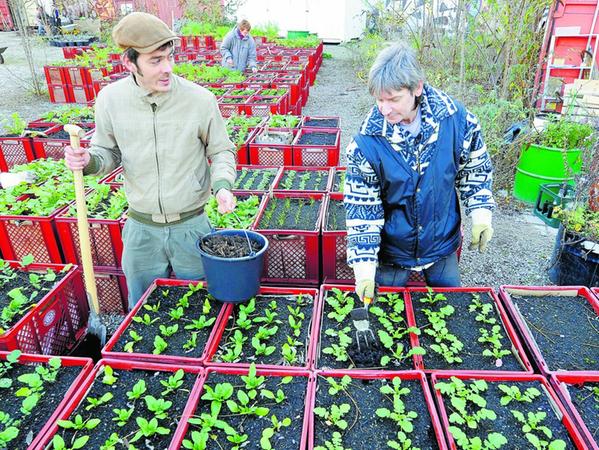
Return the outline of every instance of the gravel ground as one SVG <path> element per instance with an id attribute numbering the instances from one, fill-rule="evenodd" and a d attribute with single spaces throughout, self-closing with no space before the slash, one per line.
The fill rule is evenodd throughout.
<path id="1" fill-rule="evenodd" d="M 518 208 L 511 205 L 497 209 L 494 215 L 495 234 L 487 252 L 483 254 L 467 250 L 470 239 L 470 221 L 466 217 L 464 221 L 465 242 L 460 263 L 463 285 L 468 286 L 498 286 L 503 284 L 550 285 L 546 272 L 557 231 L 546 226 L 529 212 L 529 208 Z M 326 45 L 324 51 L 330 53 L 334 58 L 324 60 L 315 84 L 310 90 L 310 97 L 302 114 L 316 116 L 339 116 L 342 130 L 341 149 L 345 148 L 351 137 L 358 129 L 363 117 L 373 103 L 365 85 L 354 76 L 350 50 L 341 45 Z M 0 33 L 0 47 L 8 46 L 8 50 L 4 53 L 6 62 L 0 66 L 0 121 L 16 111 L 27 120 L 36 118 L 53 107 L 46 97 L 38 97 L 32 94 L 30 73 L 22 50 L 19 36 L 13 32 Z M 43 64 L 63 57 L 61 49 L 47 46 L 39 41 L 34 47 L 37 71 L 43 79 Z"/>

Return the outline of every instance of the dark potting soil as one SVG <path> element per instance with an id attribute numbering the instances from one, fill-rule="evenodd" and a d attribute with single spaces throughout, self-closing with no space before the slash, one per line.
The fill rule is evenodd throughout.
<path id="1" fill-rule="evenodd" d="M 211 255 L 223 258 L 238 258 L 250 256 L 253 252 L 257 252 L 264 246 L 257 241 L 248 237 L 239 235 L 209 235 L 201 239 L 201 249 L 205 252 Z"/>
<path id="2" fill-rule="evenodd" d="M 17 437 L 8 444 L 7 448 L 14 449 L 26 449 L 49 419 L 65 396 L 71 385 L 81 370 L 81 367 L 69 366 L 64 366 L 59 369 L 56 379 L 53 383 L 44 381 L 40 399 L 29 415 L 24 415 L 21 409 L 23 400 L 27 397 L 20 397 L 14 396 L 18 389 L 28 387 L 26 383 L 18 381 L 18 376 L 35 373 L 35 365 L 15 365 L 2 377 L 12 379 L 13 383 L 10 388 L 0 389 L 1 411 L 14 420 L 21 420 L 21 424 L 17 426 L 19 433 Z"/>
<path id="3" fill-rule="evenodd" d="M 287 418 L 291 419 L 290 425 L 275 432 L 270 441 L 273 449 L 282 450 L 300 450 L 300 445 L 303 426 L 305 401 L 307 397 L 307 378 L 302 376 L 293 377 L 289 383 L 285 384 L 283 377 L 268 376 L 258 390 L 267 389 L 276 395 L 278 390 L 282 390 L 286 397 L 280 404 L 264 397 L 259 393 L 249 405 L 268 408 L 268 413 L 262 417 L 252 414 L 246 414 L 232 413 L 227 403 L 223 403 L 218 418 L 225 421 L 240 434 L 246 434 L 248 438 L 242 447 L 247 450 L 265 448 L 260 445 L 262 433 L 265 428 L 272 428 L 273 424 L 270 418 L 274 415 L 279 422 Z M 240 376 L 210 372 L 206 384 L 213 388 L 218 383 L 231 383 L 235 390 L 229 399 L 239 404 L 237 393 L 243 391 L 247 394 L 249 390 Z M 216 442 L 208 444 L 207 449 L 230 449 L 233 445 L 227 439 L 225 434 L 221 429 L 213 428 L 210 433 L 210 439 Z M 193 416 L 198 417 L 203 413 L 210 414 L 210 401 L 201 400 Z M 191 424 L 190 425 L 185 439 L 191 439 L 191 432 L 200 430 L 200 426 Z"/>
<path id="4" fill-rule="evenodd" d="M 139 428 L 136 420 L 139 416 L 149 421 L 155 417 L 154 413 L 148 409 L 145 397 L 150 396 L 172 402 L 172 406 L 167 411 L 167 417 L 163 419 L 157 419 L 158 425 L 169 430 L 165 435 L 156 434 L 148 438 L 144 437 L 132 444 L 137 448 L 164 450 L 168 448 L 197 376 L 191 373 L 184 373 L 182 385 L 173 392 L 162 395 L 166 388 L 159 381 L 166 381 L 175 372 L 168 372 L 137 370 L 126 370 L 114 369 L 113 375 L 117 377 L 117 381 L 112 385 L 102 383 L 103 373 L 98 375 L 90 389 L 70 416 L 68 420 L 73 420 L 77 414 L 81 415 L 84 421 L 95 418 L 101 421 L 97 427 L 88 432 L 69 429 L 58 429 L 68 447 L 72 440 L 84 435 L 88 435 L 89 439 L 84 448 L 89 449 L 98 449 L 105 443 L 112 433 L 116 433 L 122 439 L 131 440 Z M 127 394 L 139 380 L 144 380 L 147 389 L 138 400 L 129 400 Z M 130 409 L 134 409 L 129 419 L 123 426 L 119 426 L 113 419 L 116 415 L 112 409 Z M 112 398 L 107 402 L 88 410 L 89 403 L 87 398 L 99 399 L 107 393 L 112 393 Z M 116 445 L 116 449 L 128 449 L 128 445 Z"/>
<path id="5" fill-rule="evenodd" d="M 326 230 L 331 231 L 335 231 L 346 230 L 346 212 L 345 207 L 342 200 L 329 199 L 327 223 L 326 226 Z"/>
<path id="6" fill-rule="evenodd" d="M 283 176 L 278 183 L 277 189 L 307 191 L 325 191 L 327 187 L 328 177 L 328 171 L 318 170 L 311 170 L 301 171 L 289 170 L 284 172 Z"/>
<path id="7" fill-rule="evenodd" d="M 10 304 L 12 300 L 8 293 L 14 289 L 21 288 L 21 292 L 28 300 L 25 304 L 21 306 L 22 313 L 18 314 L 4 322 L 0 331 L 0 335 L 7 331 L 14 325 L 53 288 L 58 282 L 64 278 L 64 274 L 57 272 L 55 281 L 40 281 L 38 288 L 32 285 L 29 278 L 31 273 L 41 275 L 40 271 L 28 272 L 16 269 L 13 269 L 13 273 L 15 273 L 16 277 L 9 279 L 4 278 L 0 284 L 0 311 L 4 310 Z"/>
<path id="8" fill-rule="evenodd" d="M 339 119 L 322 119 L 313 118 L 305 120 L 303 126 L 306 127 L 329 128 L 338 128 L 339 124 Z"/>
<path id="9" fill-rule="evenodd" d="M 487 391 L 479 394 L 486 400 L 486 408 L 495 412 L 498 417 L 494 420 L 483 420 L 479 422 L 477 429 L 471 429 L 462 424 L 460 428 L 470 438 L 477 436 L 484 440 L 492 432 L 499 432 L 509 441 L 501 448 L 512 449 L 527 449 L 534 448 L 526 438 L 522 428 L 522 424 L 516 420 L 511 411 L 519 411 L 527 417 L 528 412 L 538 413 L 542 411 L 546 413 L 546 418 L 539 424 L 549 428 L 553 434 L 551 440 L 563 440 L 566 444 L 565 448 L 570 449 L 576 448 L 565 427 L 557 416 L 553 409 L 553 405 L 550 401 L 548 395 L 539 381 L 527 382 L 521 382 L 503 381 L 487 382 L 488 387 Z M 531 403 L 517 401 L 513 400 L 505 406 L 500 405 L 500 400 L 505 394 L 499 390 L 498 385 L 505 385 L 509 387 L 517 386 L 523 394 L 527 388 L 533 387 L 540 391 L 541 395 L 533 399 Z M 450 406 L 450 395 L 443 395 L 443 402 L 448 416 L 454 411 Z M 469 400 L 466 409 L 470 414 L 480 410 L 480 406 L 475 408 Z M 548 440 L 545 435 L 540 432 L 535 432 L 534 434 L 544 440 Z M 468 386 L 472 381 L 465 380 Z M 445 378 L 442 382 L 449 382 Z"/>
<path id="10" fill-rule="evenodd" d="M 547 296 L 540 297 L 511 295 L 513 302 L 517 306 L 538 346 L 541 353 L 550 370 L 599 370 L 599 316 L 583 296 L 569 297 Z"/>
<path id="11" fill-rule="evenodd" d="M 331 192 L 343 192 L 344 186 L 345 174 L 345 170 L 341 171 L 342 170 L 337 170 L 335 173 L 333 185 L 331 189 Z"/>
<path id="12" fill-rule="evenodd" d="M 495 318 L 497 324 L 501 326 L 500 330 L 502 349 L 509 350 L 511 354 L 501 357 L 501 364 L 497 362 L 496 358 L 489 356 L 483 356 L 483 350 L 492 348 L 491 344 L 484 344 L 477 341 L 481 335 L 481 328 L 491 331 L 492 325 L 475 320 L 480 311 L 468 312 L 474 297 L 472 293 L 443 292 L 447 300 L 433 305 L 421 303 L 421 299 L 426 298 L 426 293 L 412 292 L 412 304 L 417 325 L 420 329 L 421 333 L 418 337 L 420 344 L 426 351 L 423 359 L 424 369 L 473 370 L 488 370 L 517 371 L 524 370 L 514 354 L 515 350 L 494 305 L 489 317 Z M 459 339 L 465 345 L 457 354 L 463 361 L 449 363 L 442 355 L 432 350 L 431 345 L 436 343 L 435 338 L 426 333 L 425 329 L 433 329 L 422 309 L 437 311 L 448 304 L 452 304 L 455 310 L 453 314 L 445 319 L 448 331 Z M 481 292 L 479 296 L 483 304 L 494 304 L 490 294 Z"/>
<path id="13" fill-rule="evenodd" d="M 325 377 L 318 375 L 317 380 L 315 407 L 322 407 L 330 411 L 332 405 L 348 404 L 351 410 L 343 416 L 349 426 L 344 430 L 328 425 L 323 418 L 314 414 L 314 445 L 324 446 L 326 441 L 331 441 L 332 434 L 336 431 L 342 435 L 342 448 L 350 448 L 354 450 L 369 450 L 389 448 L 386 443 L 390 440 L 397 440 L 398 425 L 391 419 L 378 417 L 376 413 L 377 408 L 385 408 L 393 412 L 394 408 L 392 395 L 380 393 L 380 387 L 387 385 L 393 387 L 392 379 L 374 379 L 368 380 L 354 378 L 346 388 L 333 395 L 329 393 L 330 385 Z M 401 388 L 408 388 L 409 392 L 401 396 L 405 409 L 405 413 L 412 411 L 417 413 L 417 417 L 412 419 L 413 431 L 405 434 L 412 441 L 410 448 L 417 447 L 421 449 L 439 449 L 438 444 L 424 397 L 422 386 L 418 380 L 401 380 Z M 330 377 L 337 383 L 341 383 L 342 377 Z"/>
<path id="14" fill-rule="evenodd" d="M 142 317 L 147 314 L 151 320 L 158 319 L 150 325 L 132 321 L 113 348 L 113 352 L 125 352 L 124 346 L 132 339 L 129 332 L 134 331 L 144 338 L 139 342 L 135 343 L 133 347 L 133 353 L 152 354 L 154 349 L 154 339 L 158 334 L 167 342 L 168 346 L 161 354 L 198 358 L 202 356 L 206 343 L 215 324 L 222 304 L 209 295 L 205 289 L 201 289 L 188 297 L 190 307 L 184 308 L 184 315 L 178 320 L 171 319 L 168 312 L 178 308 L 179 300 L 189 292 L 188 288 L 176 286 L 158 286 L 150 295 L 146 303 L 135 316 Z M 200 330 L 196 329 L 185 329 L 186 326 L 191 326 L 193 321 L 202 317 L 213 323 Z M 178 331 L 168 337 L 161 332 L 160 326 L 169 327 L 178 324 Z M 191 340 L 194 333 L 196 333 L 196 345 L 192 348 L 183 348 Z M 152 306 L 160 304 L 158 313 L 149 310 L 146 306 Z M 204 306 L 209 307 L 209 311 L 204 310 Z"/>
<path id="15" fill-rule="evenodd" d="M 242 329 L 238 322 L 240 318 L 240 307 L 251 307 L 251 300 L 247 304 L 235 306 L 230 316 L 216 352 L 211 361 L 225 362 L 222 357 L 235 348 L 235 342 L 233 338 L 236 331 L 240 330 L 246 339 L 242 345 L 240 354 L 235 360 L 226 362 L 265 364 L 287 366 L 306 366 L 312 326 L 312 318 L 313 306 L 315 299 L 307 295 L 291 295 L 287 296 L 267 295 L 257 295 L 254 303 L 255 307 L 252 312 L 247 311 L 247 319 L 251 321 L 248 329 Z M 275 325 L 277 329 L 276 333 L 266 339 L 260 339 L 261 343 L 274 347 L 274 352 L 269 355 L 257 355 L 252 339 L 261 328 L 272 329 Z M 303 317 L 294 316 L 295 323 L 301 321 L 300 333 L 296 336 L 288 318 L 292 316 L 289 307 L 299 310 Z M 295 360 L 290 361 L 284 357 L 283 344 L 287 344 L 295 350 Z M 270 323 L 265 323 L 265 310 L 276 313 L 274 320 Z"/>
<path id="16" fill-rule="evenodd" d="M 303 145 L 335 145 L 336 139 L 336 133 L 316 132 L 303 132 L 298 141 L 298 144 Z"/>
<path id="17" fill-rule="evenodd" d="M 284 198 L 272 197 L 269 201 L 265 211 L 260 220 L 257 229 L 304 230 L 312 231 L 316 229 L 316 225 L 320 211 L 321 200 L 305 198 Z"/>
<path id="18" fill-rule="evenodd" d="M 237 171 L 237 177 L 234 189 L 253 191 L 265 191 L 269 190 L 275 178 L 278 169 L 244 169 L 246 168 Z"/>
<path id="19" fill-rule="evenodd" d="M 583 385 L 574 384 L 572 385 L 566 385 L 571 397 L 573 403 L 594 439 L 596 444 L 599 444 L 599 391 L 594 393 L 593 389 L 599 390 L 599 382 L 588 382 Z"/>
<path id="20" fill-rule="evenodd" d="M 63 130 L 60 130 L 60 131 L 53 133 L 47 137 L 54 140 L 69 140 L 70 138 L 70 134 Z"/>
<path id="21" fill-rule="evenodd" d="M 315 365 L 320 369 L 367 369 L 410 370 L 415 368 L 411 357 L 395 358 L 382 344 L 379 337 L 379 331 L 385 330 L 383 323 L 389 316 L 394 320 L 390 325 L 394 331 L 407 329 L 407 320 L 403 298 L 399 295 L 379 295 L 369 310 L 369 325 L 374 335 L 374 341 L 368 340 L 368 347 L 362 348 L 362 338 L 358 349 L 356 329 L 349 312 L 353 309 L 362 305 L 355 292 L 344 292 L 343 300 L 339 300 L 339 314 L 340 322 L 334 317 L 335 311 L 331 303 L 340 298 L 332 291 L 327 291 L 320 330 L 319 354 Z M 403 355 L 411 349 L 409 334 L 405 334 L 394 341 L 395 349 L 399 345 L 403 346 Z M 326 348 L 333 349 L 340 347 L 343 340 L 347 343 L 344 351 L 340 351 L 330 354 Z M 381 361 L 384 356 L 392 357 L 386 365 L 382 365 Z M 337 333 L 342 332 L 342 339 Z"/>

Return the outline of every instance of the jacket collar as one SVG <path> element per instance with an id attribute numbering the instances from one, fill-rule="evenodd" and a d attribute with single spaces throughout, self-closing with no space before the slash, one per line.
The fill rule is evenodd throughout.
<path id="1" fill-rule="evenodd" d="M 457 110 L 455 102 L 445 93 L 425 84 L 420 105 L 421 111 L 422 123 L 438 124 L 444 119 L 454 114 Z M 389 123 L 380 112 L 376 106 L 373 106 L 364 120 L 360 129 L 360 134 L 371 135 L 379 135 L 389 137 L 399 134 L 400 127 Z"/>

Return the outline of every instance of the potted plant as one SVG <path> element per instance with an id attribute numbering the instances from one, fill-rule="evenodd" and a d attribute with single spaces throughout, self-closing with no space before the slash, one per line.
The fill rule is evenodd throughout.
<path id="1" fill-rule="evenodd" d="M 566 182 L 572 184 L 574 180 L 574 175 L 580 172 L 582 165 L 582 154 L 592 146 L 593 127 L 589 125 L 576 122 L 567 118 L 551 117 L 544 130 L 540 132 L 536 131 L 527 137 L 523 142 L 522 149 L 516 171 L 514 186 L 514 195 L 517 199 L 531 203 L 536 200 L 540 185 L 549 182 Z"/>

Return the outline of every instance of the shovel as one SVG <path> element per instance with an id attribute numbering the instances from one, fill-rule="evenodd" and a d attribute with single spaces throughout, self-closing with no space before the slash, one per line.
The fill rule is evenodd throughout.
<path id="1" fill-rule="evenodd" d="M 356 331 L 356 340 L 358 353 L 362 353 L 367 352 L 377 346 L 377 342 L 374 334 L 370 327 L 368 312 L 368 307 L 372 302 L 372 298 L 364 297 L 363 301 L 364 305 L 363 307 L 353 309 L 350 314 Z"/>
<path id="2" fill-rule="evenodd" d="M 100 310 L 99 305 L 96 288 L 94 272 L 92 261 L 88 222 L 82 170 L 73 170 L 76 201 L 76 209 L 80 248 L 87 299 L 89 307 L 88 334 L 97 337 L 102 347 L 106 343 L 107 328 L 101 321 L 99 315 Z M 70 124 L 64 126 L 64 130 L 70 134 L 70 146 L 75 149 L 80 149 L 80 139 L 84 135 L 84 131 L 80 127 Z"/>

